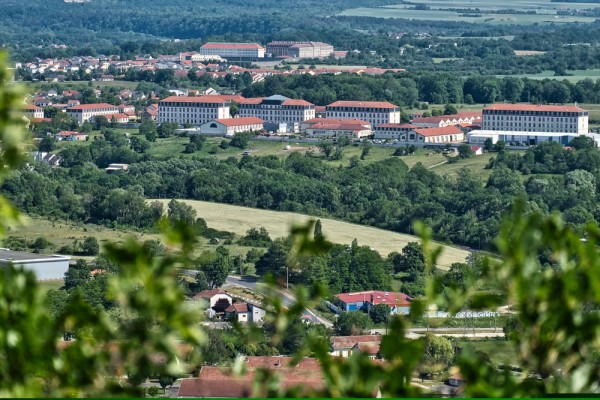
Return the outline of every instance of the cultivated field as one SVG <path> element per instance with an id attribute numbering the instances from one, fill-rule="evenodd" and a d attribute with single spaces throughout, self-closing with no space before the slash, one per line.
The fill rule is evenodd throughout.
<path id="1" fill-rule="evenodd" d="M 223 204 L 191 200 L 180 200 L 194 207 L 198 216 L 206 220 L 208 226 L 216 229 L 228 231 L 243 235 L 251 228 L 265 227 L 272 238 L 288 236 L 292 224 L 300 224 L 316 218 L 301 214 L 263 210 Z M 418 241 L 418 237 L 329 219 L 321 218 L 323 232 L 328 239 L 336 243 L 349 244 L 356 238 L 360 245 L 367 245 L 376 250 L 385 257 L 392 251 L 400 251 L 409 242 Z M 447 268 L 454 262 L 463 262 L 468 255 L 468 251 L 450 246 L 444 246 L 444 251 L 440 259 L 440 267 Z M 158 200 L 166 204 L 169 200 Z"/>
<path id="2" fill-rule="evenodd" d="M 371 8 L 364 7 L 345 10 L 339 15 L 390 18 L 397 18 L 419 20 L 448 20 L 472 23 L 480 23 L 501 25 L 508 24 L 517 24 L 521 25 L 567 23 L 576 22 L 591 23 L 595 21 L 594 17 L 556 15 L 557 10 L 569 8 L 591 8 L 599 6 L 593 3 L 579 3 L 575 5 L 571 3 L 554 3 L 549 0 L 530 1 L 526 0 L 515 0 L 505 5 L 491 0 L 456 1 L 444 0 L 419 0 L 408 4 L 402 4 Z M 425 10 L 413 9 L 417 4 L 429 7 Z"/>

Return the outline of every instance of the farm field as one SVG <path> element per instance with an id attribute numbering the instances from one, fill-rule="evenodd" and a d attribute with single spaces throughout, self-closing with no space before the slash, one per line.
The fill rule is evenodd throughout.
<path id="1" fill-rule="evenodd" d="M 579 3 L 575 6 L 571 3 L 555 3 L 548 0 L 516 0 L 506 4 L 500 4 L 491 0 L 456 1 L 444 0 L 420 0 L 407 4 L 392 5 L 375 8 L 361 7 L 342 11 L 339 15 L 390 18 L 398 18 L 420 20 L 449 20 L 476 23 L 495 24 L 517 24 L 521 25 L 566 23 L 577 22 L 589 23 L 594 22 L 595 17 L 555 15 L 558 10 L 573 8 L 593 8 L 599 5 L 595 3 Z M 417 5 L 424 6 L 429 8 L 422 10 L 413 9 Z"/>
<path id="2" fill-rule="evenodd" d="M 251 228 L 265 227 L 273 238 L 287 236 L 293 223 L 300 224 L 316 217 L 287 212 L 281 212 L 249 208 L 231 205 L 191 200 L 179 200 L 194 207 L 198 216 L 204 219 L 210 227 L 235 233 L 242 236 Z M 328 239 L 336 243 L 349 244 L 356 238 L 360 245 L 367 245 L 378 251 L 384 257 L 393 251 L 400 251 L 409 242 L 418 241 L 417 237 L 360 225 L 352 224 L 330 219 L 321 218 L 323 232 Z M 469 252 L 459 248 L 444 245 L 444 250 L 440 258 L 440 267 L 447 269 L 454 262 L 464 262 Z M 160 200 L 166 204 L 169 200 Z"/>
<path id="3" fill-rule="evenodd" d="M 383 7 L 379 8 L 360 8 L 345 10 L 338 15 L 351 16 L 404 19 L 417 20 L 451 20 L 457 22 L 477 23 L 481 24 L 502 25 L 521 25 L 569 23 L 579 22 L 582 23 L 591 23 L 597 18 L 591 17 L 563 16 L 544 14 L 514 14 L 486 13 L 485 12 L 475 14 L 480 16 L 466 16 L 460 12 L 445 10 L 416 10 L 412 9 Z"/>
<path id="4" fill-rule="evenodd" d="M 554 71 L 544 71 L 540 73 L 536 74 L 531 74 L 509 75 L 510 76 L 524 78 L 537 79 L 541 80 L 546 79 L 567 80 L 573 83 L 589 78 L 593 80 L 600 79 L 600 69 L 590 69 L 588 70 L 568 70 L 566 75 L 555 75 Z M 499 77 L 504 77 L 508 75 L 496 75 Z"/>

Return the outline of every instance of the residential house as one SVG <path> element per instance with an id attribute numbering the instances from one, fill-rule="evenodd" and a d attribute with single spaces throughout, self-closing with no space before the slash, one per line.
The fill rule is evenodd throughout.
<path id="1" fill-rule="evenodd" d="M 283 389 L 288 390 L 292 388 L 298 388 L 303 395 L 308 395 L 312 391 L 324 390 L 326 383 L 322 374 L 320 364 L 316 358 L 301 358 L 296 366 L 291 365 L 292 358 L 283 356 L 265 357 L 250 356 L 243 360 L 246 373 L 240 376 L 235 376 L 229 371 L 221 367 L 209 366 L 202 366 L 197 378 L 182 379 L 177 397 L 184 398 L 233 398 L 266 397 L 266 393 L 253 393 L 253 384 L 257 378 L 257 371 L 266 369 L 277 375 Z"/>
<path id="2" fill-rule="evenodd" d="M 218 289 L 211 289 L 202 291 L 193 296 L 193 300 L 198 301 L 203 301 L 207 303 L 207 307 L 219 312 L 223 312 L 233 303 L 233 299 L 230 295 L 225 292 Z"/>
<path id="3" fill-rule="evenodd" d="M 225 319 L 234 319 L 238 322 L 248 322 L 259 323 L 263 322 L 266 314 L 265 310 L 258 306 L 254 304 L 245 302 L 237 302 L 239 303 L 234 303 L 225 310 Z"/>
<path id="4" fill-rule="evenodd" d="M 61 159 L 58 155 L 46 152 L 41 152 L 37 151 L 31 153 L 32 157 L 33 157 L 34 161 L 43 163 L 50 166 L 55 167 L 60 165 Z"/>
<path id="5" fill-rule="evenodd" d="M 240 117 L 238 118 L 230 118 L 218 119 L 205 123 L 200 126 L 200 132 L 204 134 L 224 136 L 228 137 L 233 136 L 237 133 L 246 132 L 258 132 L 264 130 L 264 122 L 262 119 L 255 117 Z"/>
<path id="6" fill-rule="evenodd" d="M 55 139 L 58 141 L 85 141 L 88 139 L 88 135 L 84 133 L 72 131 L 61 131 L 55 135 Z"/>
<path id="7" fill-rule="evenodd" d="M 407 295 L 403 293 L 397 292 L 369 291 L 364 291 L 360 292 L 344 293 L 335 295 L 343 311 L 354 311 L 358 310 L 369 311 L 376 305 L 381 304 L 389 305 L 391 314 L 408 314 L 410 311 L 410 304 L 411 298 Z"/>
<path id="8" fill-rule="evenodd" d="M 374 359 L 379 352 L 382 335 L 362 335 L 360 336 L 330 336 L 330 355 L 342 357 L 349 357 L 357 352 L 368 355 L 369 357 Z"/>

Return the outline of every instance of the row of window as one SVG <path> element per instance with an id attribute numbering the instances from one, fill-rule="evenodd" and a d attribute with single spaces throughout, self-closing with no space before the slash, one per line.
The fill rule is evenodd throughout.
<path id="1" fill-rule="evenodd" d="M 551 117 L 527 116 L 523 117 L 511 116 L 506 117 L 496 116 L 491 116 L 486 120 L 499 121 L 541 121 L 539 120 L 550 122 L 554 122 L 558 121 L 562 122 L 568 120 L 574 122 L 578 119 L 574 117 Z"/>
<path id="2" fill-rule="evenodd" d="M 483 115 L 508 115 L 541 116 L 559 116 L 568 117 L 585 116 L 589 114 L 586 112 L 562 112 L 540 111 L 527 111 L 505 110 L 483 110 Z"/>
<path id="3" fill-rule="evenodd" d="M 379 113 L 390 113 L 394 112 L 396 113 L 400 113 L 400 108 L 382 108 L 360 107 L 342 107 L 334 106 L 336 107 L 326 106 L 326 113 L 335 112 L 356 112 Z"/>

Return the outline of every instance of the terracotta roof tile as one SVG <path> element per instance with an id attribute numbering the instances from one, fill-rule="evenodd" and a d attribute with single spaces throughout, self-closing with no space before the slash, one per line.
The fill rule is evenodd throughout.
<path id="1" fill-rule="evenodd" d="M 384 108 L 395 109 L 399 107 L 395 105 L 388 102 L 384 102 L 362 101 L 337 101 L 327 106 L 328 107 L 352 107 L 375 108 Z"/>
<path id="2" fill-rule="evenodd" d="M 540 112 L 584 112 L 585 110 L 579 107 L 575 106 L 551 105 L 520 104 L 495 104 L 488 107 L 484 108 L 484 110 L 494 110 L 517 111 Z"/>

